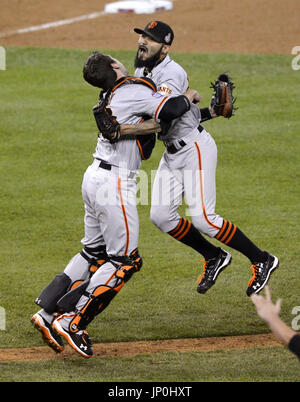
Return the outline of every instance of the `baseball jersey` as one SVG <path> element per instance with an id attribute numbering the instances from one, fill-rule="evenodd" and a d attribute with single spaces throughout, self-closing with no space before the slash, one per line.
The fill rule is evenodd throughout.
<path id="1" fill-rule="evenodd" d="M 146 73 L 145 68 L 136 68 L 134 75 L 137 77 L 145 77 L 152 79 L 155 84 L 156 84 L 158 93 L 164 96 L 176 96 L 181 95 L 189 88 L 188 76 L 184 69 L 167 55 L 161 63 L 154 67 L 150 73 Z M 163 136 L 159 133 L 158 138 L 168 143 L 190 135 L 192 130 L 199 126 L 201 119 L 201 113 L 199 108 L 192 103 L 189 111 L 179 118 L 175 119 L 172 123 L 166 135 Z"/>
<path id="2" fill-rule="evenodd" d="M 148 86 L 132 83 L 138 79 L 131 77 L 126 77 L 113 88 L 107 107 L 111 108 L 112 113 L 117 119 L 120 124 L 139 124 L 145 115 L 155 119 L 159 121 L 158 117 L 165 101 L 169 98 L 156 92 L 153 86 L 153 90 Z M 94 157 L 105 161 L 113 165 L 135 171 L 139 169 L 141 164 L 142 159 L 140 151 L 136 140 L 136 136 L 125 136 L 113 145 L 101 135 L 99 135 Z"/>

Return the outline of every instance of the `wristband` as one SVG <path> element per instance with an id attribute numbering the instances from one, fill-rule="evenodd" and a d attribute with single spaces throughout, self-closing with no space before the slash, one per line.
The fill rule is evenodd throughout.
<path id="1" fill-rule="evenodd" d="M 201 122 L 206 121 L 212 119 L 212 117 L 210 113 L 208 106 L 207 108 L 202 108 L 200 109 L 201 115 Z"/>

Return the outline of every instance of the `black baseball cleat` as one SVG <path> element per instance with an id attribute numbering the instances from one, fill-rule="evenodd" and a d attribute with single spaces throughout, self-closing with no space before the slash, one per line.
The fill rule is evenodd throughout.
<path id="1" fill-rule="evenodd" d="M 206 292 L 214 285 L 219 274 L 231 263 L 232 259 L 231 254 L 220 248 L 220 252 L 218 256 L 214 258 L 204 262 L 204 271 L 199 278 L 199 283 L 197 287 L 197 291 L 202 294 Z"/>
<path id="2" fill-rule="evenodd" d="M 53 349 L 56 353 L 60 353 L 64 350 L 64 346 L 61 337 L 55 332 L 53 330 L 50 324 L 45 320 L 43 318 L 40 314 L 36 313 L 36 314 L 32 316 L 30 321 L 33 325 L 41 334 L 44 342 Z"/>
<path id="3" fill-rule="evenodd" d="M 265 286 L 268 283 L 270 276 L 279 265 L 279 261 L 277 257 L 270 254 L 269 253 L 266 261 L 252 264 L 251 267 L 253 274 L 248 284 L 248 287 L 246 293 L 249 297 L 250 296 L 255 293 L 256 294 L 260 292 Z"/>
<path id="4" fill-rule="evenodd" d="M 64 337 L 72 348 L 82 356 L 86 358 L 90 358 L 93 354 L 92 347 L 92 343 L 90 338 L 86 330 L 82 330 L 74 333 L 64 329 L 59 321 L 64 316 L 61 316 L 54 321 L 52 325 L 54 330 L 60 335 Z"/>

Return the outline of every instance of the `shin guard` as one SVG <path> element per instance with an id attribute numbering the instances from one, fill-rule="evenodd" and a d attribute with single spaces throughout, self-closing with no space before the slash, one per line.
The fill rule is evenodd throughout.
<path id="1" fill-rule="evenodd" d="M 57 311 L 57 303 L 60 298 L 65 294 L 71 283 L 71 278 L 64 273 L 58 273 L 54 278 L 42 291 L 39 296 L 35 299 L 35 303 L 39 306 L 43 308 L 47 313 L 52 314 Z"/>
<path id="2" fill-rule="evenodd" d="M 82 309 L 76 313 L 69 325 L 70 332 L 76 332 L 79 330 L 84 330 L 88 324 L 92 321 L 94 317 L 103 311 L 122 288 L 124 284 L 124 281 L 120 281 L 122 282 L 113 288 L 107 285 L 102 285 L 96 288 L 90 296 L 88 300 Z"/>
<path id="3" fill-rule="evenodd" d="M 90 279 L 88 279 L 84 281 L 79 281 L 76 283 L 74 285 L 70 290 L 57 301 L 57 309 L 60 314 L 72 311 L 74 311 L 76 307 L 76 305 L 81 297 L 81 296 L 85 294 L 85 291 L 90 281 Z"/>
<path id="4" fill-rule="evenodd" d="M 80 253 L 90 264 L 89 269 L 90 275 L 88 279 L 75 281 L 71 286 L 67 293 L 65 294 L 58 300 L 57 305 L 58 312 L 62 314 L 66 312 L 74 311 L 78 302 L 82 295 L 84 295 L 86 289 L 89 284 L 91 276 L 107 261 L 107 257 L 106 253 L 100 254 L 97 255 L 97 258 L 91 258 L 85 254 L 84 250 Z"/>

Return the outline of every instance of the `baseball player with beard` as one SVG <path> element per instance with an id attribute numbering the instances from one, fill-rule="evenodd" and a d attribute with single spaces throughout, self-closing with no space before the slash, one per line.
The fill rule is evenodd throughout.
<path id="1" fill-rule="evenodd" d="M 158 135 L 159 139 L 164 142 L 166 149 L 160 162 L 153 186 L 151 205 L 151 220 L 161 231 L 168 234 L 177 240 L 191 247 L 204 256 L 204 271 L 200 278 L 197 289 L 199 293 L 205 293 L 215 282 L 218 276 L 231 262 L 232 257 L 228 252 L 211 244 L 200 234 L 203 233 L 244 254 L 251 262 L 252 275 L 246 292 L 248 296 L 254 293 L 259 293 L 267 283 L 271 274 L 279 265 L 278 258 L 262 250 L 249 239 L 235 224 L 215 213 L 216 195 L 216 184 L 215 179 L 217 160 L 217 148 L 215 142 L 211 136 L 200 123 L 217 116 L 213 107 L 199 109 L 196 105 L 191 105 L 191 109 L 182 116 L 175 120 Z M 135 27 L 134 31 L 140 35 L 138 41 L 138 49 L 135 60 L 135 77 L 148 77 L 155 82 L 158 91 L 165 96 L 170 96 L 183 94 L 189 86 L 187 74 L 182 67 L 170 58 L 169 51 L 174 38 L 174 33 L 170 26 L 160 21 L 150 21 L 143 30 Z M 177 210 L 182 201 L 184 194 L 190 210 L 191 221 L 180 216 Z"/>
<path id="2" fill-rule="evenodd" d="M 84 175 L 82 185 L 82 193 L 85 209 L 84 223 L 85 227 L 85 236 L 82 240 L 83 250 L 73 257 L 63 272 L 57 275 L 42 291 L 35 301 L 41 308 L 31 319 L 33 324 L 41 333 L 44 341 L 56 352 L 60 352 L 64 349 L 62 337 L 66 339 L 70 346 L 82 356 L 87 358 L 93 356 L 92 344 L 86 329 L 95 316 L 102 312 L 109 304 L 135 272 L 139 271 L 142 265 L 142 259 L 138 253 L 139 224 L 136 203 L 136 195 L 137 187 L 136 174 L 145 155 L 150 156 L 152 149 L 147 141 L 138 142 L 136 136 L 125 137 L 113 144 L 99 134 L 93 162 L 87 169 Z M 184 95 L 169 97 L 158 94 L 154 83 L 146 78 L 129 77 L 126 68 L 117 60 L 95 51 L 86 61 L 83 71 L 85 80 L 92 85 L 103 89 L 100 95 L 100 104 L 105 103 L 122 124 L 139 124 L 144 116 L 149 116 L 158 121 L 162 118 L 168 121 L 178 117 L 190 108 L 191 102 L 200 100 L 197 92 L 189 89 Z"/>

